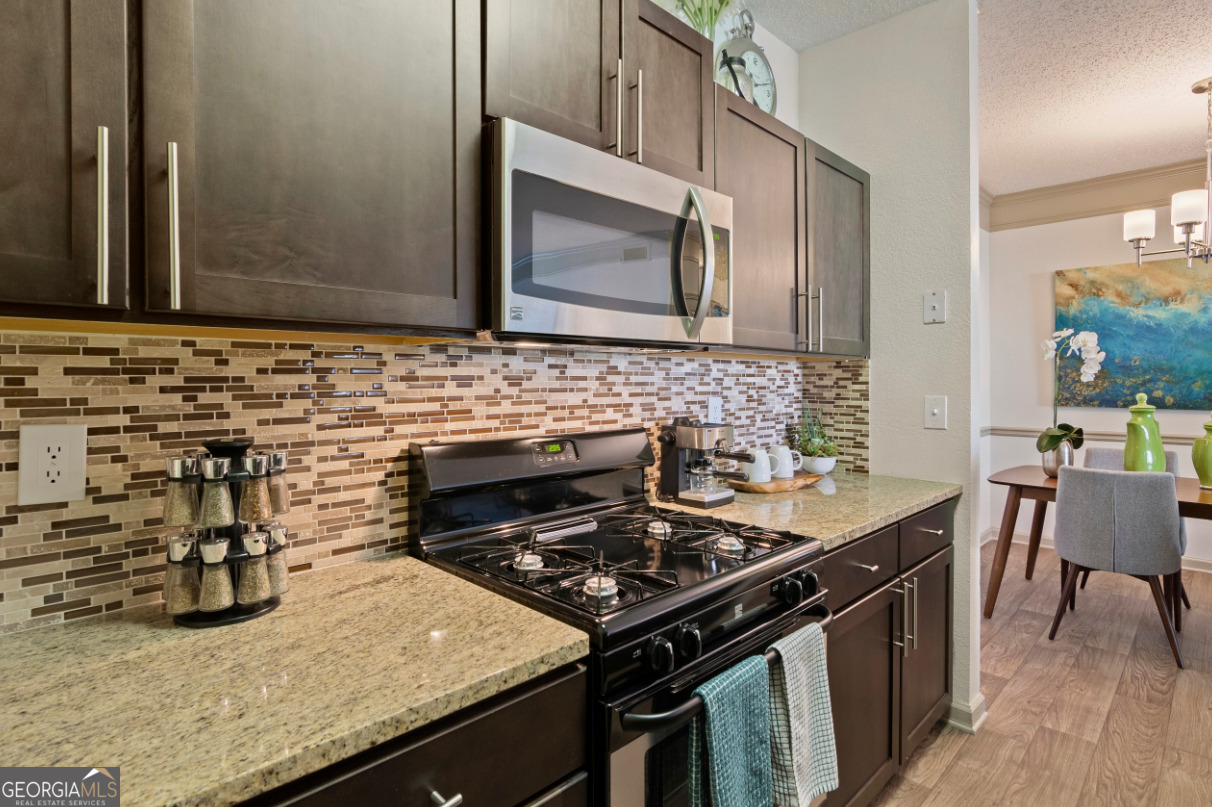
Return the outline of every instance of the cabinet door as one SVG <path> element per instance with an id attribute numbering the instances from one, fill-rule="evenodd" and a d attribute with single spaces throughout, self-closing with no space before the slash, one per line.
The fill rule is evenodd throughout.
<path id="1" fill-rule="evenodd" d="M 907 760 L 948 708 L 951 686 L 950 645 L 951 637 L 953 550 L 948 548 L 902 574 L 902 581 L 912 586 L 909 596 L 911 642 L 903 663 L 902 688 L 902 722 L 901 761 Z"/>
<path id="2" fill-rule="evenodd" d="M 798 132 L 722 87 L 716 86 L 717 146 L 717 189 L 733 198 L 733 229 L 732 236 L 733 342 L 738 346 L 795 350 L 800 347 L 800 325 L 805 307 L 800 291 L 805 285 L 805 192 L 804 139 Z"/>
<path id="3" fill-rule="evenodd" d="M 869 803 L 898 769 L 900 760 L 901 670 L 903 648 L 898 645 L 903 638 L 903 593 L 895 581 L 874 592 L 836 615 L 827 635 L 827 659 L 839 770 L 839 787 L 828 795 L 826 802 L 829 807 L 856 807 Z"/>
<path id="4" fill-rule="evenodd" d="M 484 113 L 490 117 L 507 117 L 596 148 L 615 148 L 621 92 L 616 76 L 620 51 L 620 0 L 488 0 L 485 4 L 485 66 Z"/>
<path id="5" fill-rule="evenodd" d="M 712 77 L 713 42 L 649 0 L 628 0 L 625 11 L 624 70 L 626 77 L 626 155 L 656 170 L 707 188 L 714 187 L 714 85 Z"/>
<path id="6" fill-rule="evenodd" d="M 145 163 L 149 309 L 250 317 L 424 326 L 470 327 L 475 325 L 479 190 L 479 4 L 473 0 L 208 0 L 144 3 Z M 176 182 L 170 182 L 170 143 L 177 145 Z"/>
<path id="7" fill-rule="evenodd" d="M 124 308 L 127 304 L 127 132 L 126 65 L 127 43 L 126 0 L 5 0 L 0 3 L 0 165 L 0 300 Z"/>
<path id="8" fill-rule="evenodd" d="M 815 307 L 810 317 L 815 351 L 827 354 L 861 356 L 870 356 L 870 179 L 868 173 L 809 140 L 806 144 L 808 173 L 808 243 L 810 278 Z"/>

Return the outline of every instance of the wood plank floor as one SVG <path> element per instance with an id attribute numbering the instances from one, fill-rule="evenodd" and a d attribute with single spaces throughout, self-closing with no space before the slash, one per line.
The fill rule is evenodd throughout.
<path id="1" fill-rule="evenodd" d="M 1033 581 L 1024 580 L 1026 547 L 1014 544 L 993 619 L 983 620 L 981 640 L 982 687 L 990 714 L 977 736 L 939 725 L 876 800 L 877 807 L 952 807 L 1030 805 L 1049 807 L 1099 806 L 1196 807 L 1212 804 L 1212 574 L 1183 573 L 1193 609 L 1184 613 L 1183 650 L 1188 669 L 1180 671 L 1175 665 L 1147 585 L 1123 575 L 1092 573 L 1087 589 L 1078 593 L 1077 611 L 1067 613 L 1054 642 L 1046 637 L 1060 593 L 1059 560 L 1053 552 L 1041 549 Z M 987 579 L 994 543 L 982 549 L 982 574 Z"/>

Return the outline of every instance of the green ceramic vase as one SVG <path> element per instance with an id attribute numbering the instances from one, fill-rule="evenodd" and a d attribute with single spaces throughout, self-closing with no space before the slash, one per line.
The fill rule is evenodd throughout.
<path id="1" fill-rule="evenodd" d="M 1141 393 L 1136 396 L 1137 404 L 1128 408 L 1132 416 L 1127 425 L 1127 440 L 1124 455 L 1124 469 L 1128 471 L 1157 472 L 1164 472 L 1166 468 L 1164 447 L 1161 439 L 1159 426 L 1154 417 L 1155 407 L 1147 403 L 1147 394 Z"/>
<path id="2" fill-rule="evenodd" d="M 1200 481 L 1201 488 L 1212 489 L 1212 421 L 1204 423 L 1205 435 L 1194 440 L 1192 455 L 1193 463 Z"/>

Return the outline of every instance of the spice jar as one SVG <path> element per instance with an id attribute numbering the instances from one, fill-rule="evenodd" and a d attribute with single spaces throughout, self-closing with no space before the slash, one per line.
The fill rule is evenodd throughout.
<path id="1" fill-rule="evenodd" d="M 166 527 L 189 527 L 197 524 L 199 516 L 198 481 L 198 458 L 181 456 L 168 458 L 166 462 L 168 480 L 163 508 L 163 519 Z"/>
<path id="2" fill-rule="evenodd" d="M 198 558 L 192 554 L 196 536 L 192 533 L 184 533 L 169 539 L 167 550 L 168 560 L 163 591 L 167 614 L 173 615 L 191 613 L 199 609 L 201 590 Z"/>
<path id="3" fill-rule="evenodd" d="M 274 524 L 269 528 L 270 540 L 266 560 L 269 578 L 271 596 L 276 596 L 287 592 L 289 588 L 289 575 L 286 550 L 287 528 L 279 524 Z"/>
<path id="4" fill-rule="evenodd" d="M 249 557 L 239 565 L 239 581 L 237 589 L 237 601 L 243 604 L 253 604 L 268 599 L 271 595 L 271 587 L 267 566 L 268 532 L 249 532 L 243 536 L 243 546 Z"/>
<path id="5" fill-rule="evenodd" d="M 288 513 L 290 509 L 289 492 L 286 478 L 287 452 L 281 451 L 269 453 L 269 474 L 268 481 L 270 504 L 272 515 L 278 515 Z"/>
<path id="6" fill-rule="evenodd" d="M 273 515 L 271 507 L 267 475 L 269 463 L 269 456 L 262 454 L 254 454 L 244 457 L 243 462 L 244 468 L 248 473 L 250 478 L 243 485 L 239 507 L 239 520 L 246 523 L 257 523 L 271 520 Z"/>
<path id="7" fill-rule="evenodd" d="M 207 457 L 201 460 L 201 468 L 204 481 L 198 520 L 198 526 L 206 528 L 219 528 L 231 525 L 235 520 L 235 513 L 230 491 L 226 478 L 230 467 L 230 458 Z"/>
<path id="8" fill-rule="evenodd" d="M 202 560 L 201 589 L 199 609 L 206 612 L 222 611 L 234 604 L 234 594 L 231 573 L 225 561 L 229 542 L 228 538 L 212 538 L 197 542 Z"/>

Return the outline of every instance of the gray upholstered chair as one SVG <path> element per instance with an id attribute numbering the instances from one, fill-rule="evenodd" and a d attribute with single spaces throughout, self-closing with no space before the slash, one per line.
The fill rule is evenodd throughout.
<path id="1" fill-rule="evenodd" d="M 1123 470 L 1123 450 L 1116 448 L 1098 448 L 1092 447 L 1087 449 L 1085 457 L 1085 467 L 1104 470 Z M 1178 454 L 1173 451 L 1165 451 L 1166 472 L 1176 477 L 1179 475 Z M 1192 608 L 1180 574 L 1178 578 L 1178 595 L 1187 609 Z M 1187 534 L 1185 528 L 1185 520 L 1180 519 L 1180 551 L 1185 555 L 1187 543 Z M 1084 590 L 1089 576 L 1089 571 L 1083 573 L 1080 587 Z M 1181 631 L 1181 613 L 1176 611 L 1175 616 L 1176 628 Z"/>
<path id="2" fill-rule="evenodd" d="M 1172 616 L 1176 602 L 1176 577 L 1181 568 L 1182 551 L 1180 545 L 1181 519 L 1179 515 L 1174 476 L 1168 473 L 1146 473 L 1062 467 L 1058 478 L 1055 541 L 1057 553 L 1067 565 L 1063 591 L 1049 635 L 1053 640 L 1064 615 L 1067 603 L 1071 605 L 1079 574 L 1088 569 L 1128 574 L 1148 582 L 1178 667 L 1184 667 Z"/>

